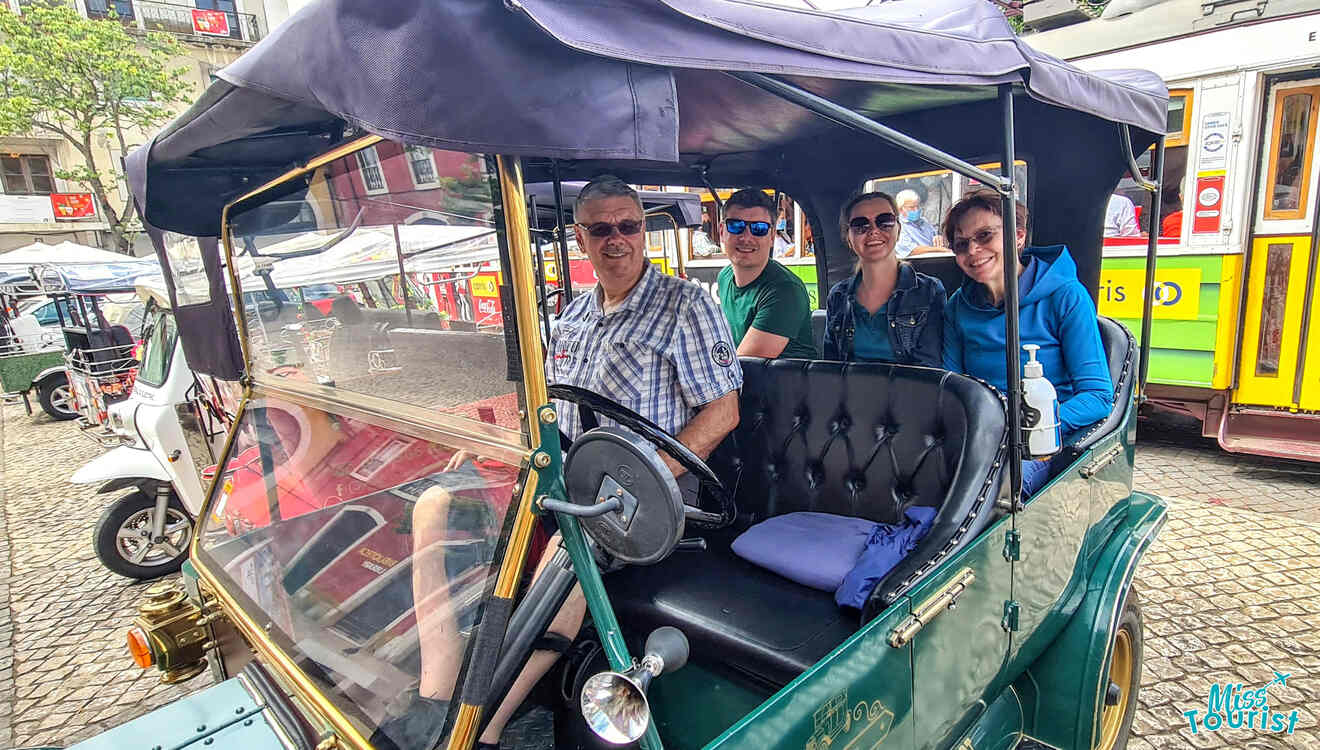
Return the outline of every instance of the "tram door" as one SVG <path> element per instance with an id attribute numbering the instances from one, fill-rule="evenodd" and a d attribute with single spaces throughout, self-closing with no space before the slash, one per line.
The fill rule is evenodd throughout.
<path id="1" fill-rule="evenodd" d="M 1262 179 L 1253 230 L 1238 388 L 1232 398 L 1236 404 L 1298 410 L 1320 410 L 1320 309 L 1316 277 L 1319 254 L 1313 240 L 1320 197 L 1315 160 L 1317 127 L 1320 122 L 1320 79 L 1275 83 L 1267 100 L 1265 138 L 1261 151 Z"/>

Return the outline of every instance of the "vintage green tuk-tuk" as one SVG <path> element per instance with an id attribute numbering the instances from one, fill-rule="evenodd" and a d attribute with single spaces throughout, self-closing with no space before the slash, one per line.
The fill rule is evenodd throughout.
<path id="1" fill-rule="evenodd" d="M 1115 390 L 1113 411 L 1055 459 L 1053 480 L 1034 496 L 1022 498 L 1016 268 L 1006 263 L 1008 393 L 961 374 L 898 364 L 743 359 L 739 427 L 706 462 L 617 402 L 545 380 L 545 328 L 555 324 L 549 296 L 540 292 L 525 186 L 613 174 L 637 185 L 765 186 L 789 194 L 810 216 L 822 289 L 851 273 L 851 256 L 832 226 L 844 201 L 870 178 L 934 163 L 1029 204 L 1035 244 L 1067 243 L 1094 295 L 1106 195 L 1164 128 L 1167 93 L 1157 77 L 1136 71 L 1088 75 L 1024 46 L 991 4 L 891 3 L 838 15 L 731 0 L 473 0 L 405 5 L 344 1 L 313 3 L 224 71 L 195 106 L 129 158 L 131 183 L 154 238 L 166 231 L 202 238 L 192 244 L 158 242 L 188 362 L 200 372 L 241 381 L 244 394 L 184 568 L 183 590 L 153 587 L 129 638 L 135 657 L 175 682 L 209 669 L 220 684 L 88 741 L 84 747 L 470 748 L 507 694 L 575 584 L 585 593 L 589 620 L 514 715 L 534 726 L 504 746 L 559 747 L 1010 748 L 1024 742 L 1087 750 L 1125 747 L 1140 682 L 1142 632 L 1132 573 L 1165 519 L 1165 503 L 1132 488 L 1136 406 L 1142 378 L 1134 337 L 1112 321 L 1097 321 Z M 495 314 L 464 330 L 435 321 L 380 327 L 345 295 L 329 305 L 336 324 L 317 371 L 268 358 L 249 342 L 238 265 L 275 254 L 293 234 L 346 237 L 369 228 L 392 235 L 399 276 L 435 288 L 460 285 Z M 936 509 L 934 526 L 856 610 L 736 557 L 729 544 L 754 521 L 805 509 L 892 523 L 914 504 Z M 456 248 L 451 267 L 420 267 L 406 240 L 419 220 L 494 231 L 495 244 Z M 666 451 L 704 484 L 699 503 L 685 506 L 656 450 Z M 563 408 L 609 420 L 566 445 L 558 428 Z M 960 276 L 950 256 L 927 255 L 919 267 L 956 285 Z M 535 572 L 550 515 L 563 545 Z M 1028 184 L 974 165 L 1025 163 Z M 391 367 L 374 367 L 371 351 L 393 350 Z M 1014 210 L 1004 210 L 1004 236 L 1014 236 Z"/>

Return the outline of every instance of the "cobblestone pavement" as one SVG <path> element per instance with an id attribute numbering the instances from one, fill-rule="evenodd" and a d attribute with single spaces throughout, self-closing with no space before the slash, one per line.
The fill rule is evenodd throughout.
<path id="1" fill-rule="evenodd" d="M 1145 664 L 1131 750 L 1231 747 L 1320 749 L 1320 505 L 1320 466 L 1226 454 L 1181 422 L 1163 419 L 1141 425 L 1135 485 L 1170 499 L 1170 520 L 1137 572 L 1137 588 L 1144 604 Z M 100 450 L 71 426 L 4 407 L 0 521 L 0 748 L 45 743 L 66 745 L 123 722 L 210 683 L 207 674 L 176 688 L 158 685 L 155 673 L 138 671 L 128 660 L 122 637 L 143 587 L 104 571 L 91 551 L 91 529 L 105 504 L 86 489 L 69 484 L 66 477 Z M 1274 670 L 1291 675 L 1286 685 L 1269 688 L 1272 710 L 1300 712 L 1293 736 L 1229 728 L 1191 735 L 1182 712 L 1204 707 L 1209 684 L 1231 682 L 1256 687 L 1274 678 Z"/>
<path id="2" fill-rule="evenodd" d="M 144 672 L 131 663 L 123 636 L 144 586 L 110 573 L 97 561 L 91 545 L 92 528 L 106 505 L 106 499 L 67 481 L 74 471 L 103 450 L 68 423 L 56 423 L 39 410 L 29 418 L 18 405 L 3 407 L 0 519 L 0 747 L 73 744 L 207 685 L 211 680 L 206 674 L 180 686 L 161 686 L 154 670 Z"/>
<path id="3" fill-rule="evenodd" d="M 1220 449 L 1214 439 L 1200 437 L 1198 424 L 1194 420 L 1172 415 L 1158 415 L 1139 423 L 1138 448 L 1134 486 L 1165 496 L 1286 516 L 1320 524 L 1320 464 L 1228 453 Z"/>

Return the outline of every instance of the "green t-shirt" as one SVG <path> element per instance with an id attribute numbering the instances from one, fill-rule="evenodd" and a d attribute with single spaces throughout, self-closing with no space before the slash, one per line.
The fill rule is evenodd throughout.
<path id="1" fill-rule="evenodd" d="M 803 281 L 779 263 L 771 259 L 759 277 L 744 287 L 739 287 L 735 284 L 732 266 L 723 268 L 718 277 L 718 290 L 721 306 L 731 328 L 735 347 L 739 345 L 750 328 L 787 337 L 789 341 L 780 356 L 786 358 L 818 359 L 819 355 L 815 348 L 812 332 L 809 297 Z"/>

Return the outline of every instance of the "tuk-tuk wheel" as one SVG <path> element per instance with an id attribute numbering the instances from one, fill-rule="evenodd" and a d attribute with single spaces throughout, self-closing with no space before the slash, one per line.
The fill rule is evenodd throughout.
<path id="1" fill-rule="evenodd" d="M 42 408 L 49 416 L 58 421 L 67 421 L 75 418 L 79 414 L 71 407 L 71 390 L 66 376 L 62 374 L 50 376 L 37 385 L 39 402 Z"/>
<path id="2" fill-rule="evenodd" d="M 1108 690 L 1102 705 L 1103 709 L 1100 726 L 1100 740 L 1096 750 L 1122 750 L 1126 748 L 1136 707 L 1143 651 L 1143 636 L 1140 604 L 1136 591 L 1129 588 L 1109 652 Z"/>
<path id="3" fill-rule="evenodd" d="M 118 499 L 105 510 L 95 526 L 93 542 L 98 558 L 106 568 L 119 575 L 140 580 L 152 579 L 178 571 L 187 557 L 192 531 L 192 520 L 176 494 L 172 493 L 167 506 L 163 540 L 159 543 L 149 537 L 155 513 L 155 498 L 140 490 L 136 490 Z"/>

